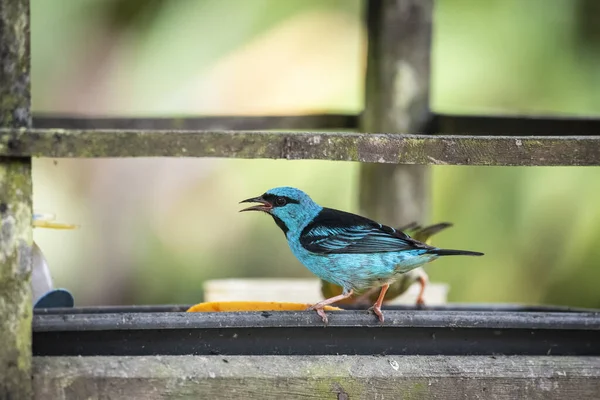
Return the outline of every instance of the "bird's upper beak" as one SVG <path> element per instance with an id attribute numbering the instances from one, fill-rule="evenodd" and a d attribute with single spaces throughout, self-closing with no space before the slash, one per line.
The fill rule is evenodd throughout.
<path id="1" fill-rule="evenodd" d="M 253 206 L 240 210 L 240 212 L 247 211 L 261 211 L 268 212 L 274 207 L 268 201 L 264 200 L 262 196 L 258 196 L 260 197 L 250 198 L 242 201 L 239 203 L 260 203 L 262 204 Z"/>

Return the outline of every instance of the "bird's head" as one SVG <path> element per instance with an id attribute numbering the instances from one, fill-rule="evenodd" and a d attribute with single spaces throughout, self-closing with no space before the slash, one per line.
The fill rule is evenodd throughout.
<path id="1" fill-rule="evenodd" d="M 260 203 L 260 204 L 246 208 L 240 211 L 262 211 L 267 213 L 272 216 L 279 227 L 283 230 L 286 236 L 288 231 L 298 231 L 304 228 L 320 212 L 322 208 L 311 199 L 307 194 L 300 190 L 292 187 L 278 187 L 269 190 L 260 196 L 244 200 L 240 203 Z"/>

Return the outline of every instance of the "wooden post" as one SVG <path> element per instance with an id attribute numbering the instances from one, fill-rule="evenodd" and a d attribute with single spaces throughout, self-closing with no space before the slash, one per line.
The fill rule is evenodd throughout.
<path id="1" fill-rule="evenodd" d="M 30 285 L 32 232 L 31 222 L 32 206 L 31 158 L 4 158 L 0 157 L 0 373 L 0 399 L 28 399 L 32 397 L 31 372 L 31 328 L 32 310 Z M 29 0 L 0 0 L 0 127 L 30 127 L 30 81 Z"/>
<path id="2" fill-rule="evenodd" d="M 433 0 L 367 0 L 368 49 L 366 87 L 366 105 L 360 128 L 366 132 L 395 133 L 425 133 L 430 119 L 429 101 L 431 36 L 432 24 Z M 394 226 L 406 224 L 414 221 L 423 223 L 429 207 L 429 170 L 428 166 L 414 165 L 362 164 L 360 175 L 360 212 L 380 222 Z"/>

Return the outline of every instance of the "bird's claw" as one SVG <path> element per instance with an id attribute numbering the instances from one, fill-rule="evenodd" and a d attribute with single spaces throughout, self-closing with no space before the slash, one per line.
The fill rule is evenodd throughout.
<path id="1" fill-rule="evenodd" d="M 382 323 L 384 322 L 384 317 L 380 307 L 378 306 L 372 306 L 367 310 L 373 312 L 378 318 L 381 324 Z"/>
<path id="2" fill-rule="evenodd" d="M 352 296 L 354 290 L 350 290 L 345 292 L 340 295 L 329 298 L 315 304 L 307 308 L 307 310 L 313 310 L 317 312 L 317 313 L 322 319 L 325 325 L 329 324 L 328 323 L 328 319 L 325 313 L 324 309 L 325 307 Z"/>
<path id="3" fill-rule="evenodd" d="M 322 319 L 323 323 L 326 325 L 328 325 L 328 318 L 325 312 L 322 308 L 317 308 L 319 309 L 315 309 L 317 313 Z"/>
<path id="4" fill-rule="evenodd" d="M 307 311 L 312 311 L 314 310 L 321 318 L 324 324 L 327 325 L 328 323 L 328 318 L 324 310 L 323 306 L 320 306 L 318 303 L 314 305 L 307 308 Z"/>

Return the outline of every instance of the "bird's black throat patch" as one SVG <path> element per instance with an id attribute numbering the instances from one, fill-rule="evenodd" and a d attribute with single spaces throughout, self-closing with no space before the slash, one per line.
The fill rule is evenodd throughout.
<path id="1" fill-rule="evenodd" d="M 287 238 L 287 233 L 289 230 L 289 229 L 283 220 L 282 220 L 278 217 L 272 214 L 270 214 L 273 218 L 278 227 L 283 231 Z"/>

